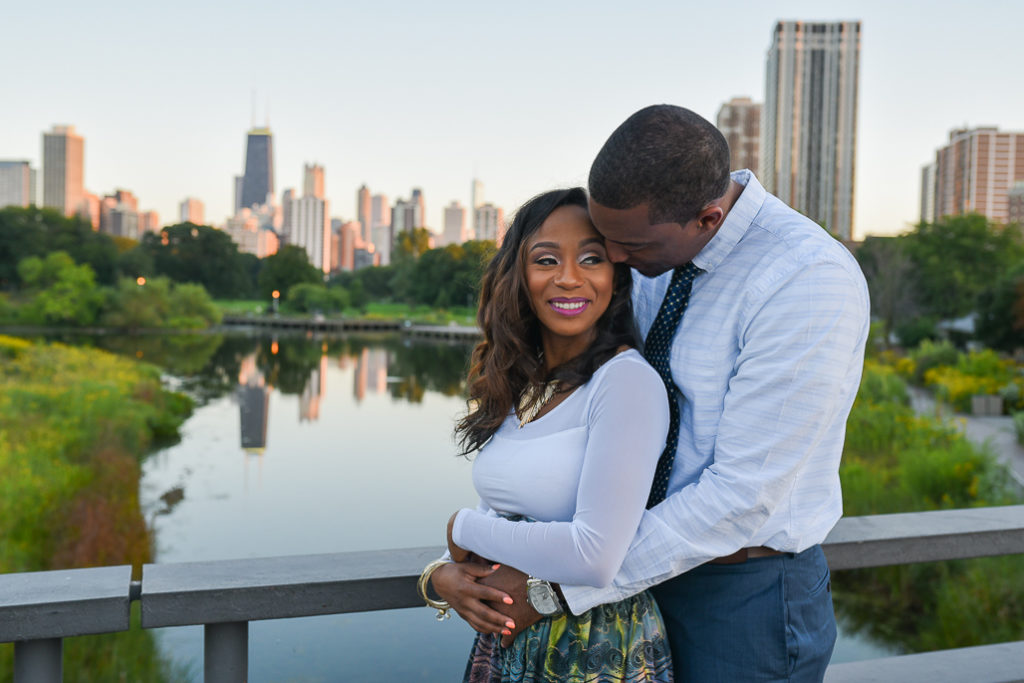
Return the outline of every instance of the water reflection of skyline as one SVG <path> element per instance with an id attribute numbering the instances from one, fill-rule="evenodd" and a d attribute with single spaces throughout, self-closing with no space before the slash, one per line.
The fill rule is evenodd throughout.
<path id="1" fill-rule="evenodd" d="M 283 370 L 274 363 L 260 363 L 261 349 L 255 349 L 240 360 L 236 395 L 239 407 L 241 448 L 249 454 L 262 455 L 266 448 L 271 394 L 275 389 L 272 378 L 285 372 L 293 377 L 298 367 Z M 337 367 L 342 370 L 353 369 L 352 394 L 357 404 L 362 403 L 370 394 L 388 394 L 389 369 L 397 363 L 396 354 L 384 347 L 362 346 L 336 354 Z M 332 355 L 328 353 L 328 344 L 324 341 L 319 359 L 310 363 L 299 396 L 299 422 L 315 422 L 320 419 L 321 405 L 327 393 L 327 381 L 328 368 Z M 269 349 L 271 356 L 277 357 L 281 348 L 278 340 L 271 340 Z"/>

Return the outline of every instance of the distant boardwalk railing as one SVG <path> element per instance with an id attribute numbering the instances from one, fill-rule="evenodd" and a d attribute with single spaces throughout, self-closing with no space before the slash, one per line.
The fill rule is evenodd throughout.
<path id="1" fill-rule="evenodd" d="M 454 325 L 436 326 L 415 324 L 404 321 L 342 318 L 327 318 L 267 315 L 255 316 L 224 315 L 222 325 L 230 327 L 251 327 L 272 330 L 305 330 L 321 332 L 398 332 L 415 337 L 436 338 L 454 340 L 458 339 L 473 340 L 481 335 L 476 327 Z"/>
<path id="2" fill-rule="evenodd" d="M 16 683 L 54 683 L 62 680 L 62 638 L 128 630 L 130 602 L 140 601 L 142 628 L 204 624 L 205 628 L 204 672 L 206 682 L 244 682 L 248 675 L 248 621 L 392 609 L 420 606 L 414 584 L 423 566 L 442 552 L 438 546 L 395 550 L 193 563 L 144 565 L 141 582 L 131 582 L 129 566 L 0 575 L 0 642 L 15 642 L 14 679 Z M 858 517 L 841 520 L 823 545 L 832 571 L 912 563 L 1024 553 L 1024 507 L 1014 506 Z M 831 665 L 825 680 L 830 683 L 970 681 L 976 683 L 1024 681 L 1024 643 L 1018 642 Z"/>

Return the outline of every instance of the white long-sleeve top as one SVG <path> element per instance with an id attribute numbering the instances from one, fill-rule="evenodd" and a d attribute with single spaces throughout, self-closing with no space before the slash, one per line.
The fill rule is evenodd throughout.
<path id="1" fill-rule="evenodd" d="M 860 267 L 841 243 L 766 191 L 749 171 L 738 171 L 731 177 L 746 187 L 713 238 L 693 260 L 704 272 L 694 280 L 690 301 L 670 349 L 670 367 L 680 392 L 681 422 L 678 447 L 665 501 L 644 513 L 639 530 L 612 585 L 603 588 L 563 585 L 562 590 L 574 614 L 598 604 L 619 600 L 742 547 L 766 546 L 786 552 L 800 552 L 822 541 L 843 513 L 838 471 L 847 418 L 858 388 L 869 321 L 868 293 Z M 649 279 L 634 272 L 634 309 L 639 329 L 645 336 L 657 313 L 672 273 Z"/>
<path id="2" fill-rule="evenodd" d="M 657 461 L 663 448 L 669 419 L 666 389 L 658 375 L 634 349 L 612 357 L 594 373 L 591 379 L 545 415 L 521 428 L 513 413 L 480 451 L 473 464 L 473 482 L 482 499 L 478 510 L 462 509 L 453 524 L 453 538 L 458 545 L 491 560 L 513 566 L 529 574 L 560 583 L 605 587 L 617 573 L 643 514 Z M 499 517 L 497 512 L 532 517 L 536 522 L 514 522 Z"/>

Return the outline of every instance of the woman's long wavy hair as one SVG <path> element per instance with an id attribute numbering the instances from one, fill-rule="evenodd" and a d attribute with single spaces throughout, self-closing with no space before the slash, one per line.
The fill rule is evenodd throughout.
<path id="1" fill-rule="evenodd" d="M 563 206 L 578 206 L 587 209 L 586 191 L 577 187 L 543 193 L 530 200 L 518 209 L 499 249 L 486 268 L 482 281 L 477 320 L 484 338 L 473 350 L 468 380 L 469 386 L 468 413 L 456 427 L 456 437 L 463 455 L 480 448 L 497 430 L 531 386 L 536 401 L 547 381 L 557 380 L 562 391 L 584 384 L 601 365 L 614 355 L 619 347 L 637 345 L 631 307 L 631 273 L 624 264 L 615 264 L 612 297 L 608 308 L 596 324 L 597 335 L 586 351 L 548 372 L 541 358 L 540 323 L 531 306 L 525 278 L 526 246 L 529 239 L 555 210 Z"/>

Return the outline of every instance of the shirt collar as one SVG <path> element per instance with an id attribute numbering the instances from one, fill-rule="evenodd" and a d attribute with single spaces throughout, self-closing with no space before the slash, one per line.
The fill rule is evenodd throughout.
<path id="1" fill-rule="evenodd" d="M 708 243 L 693 259 L 693 263 L 706 272 L 712 271 L 732 250 L 741 239 L 761 208 L 767 193 L 750 170 L 740 170 L 730 174 L 731 179 L 745 188 L 729 211 L 719 229 Z"/>

